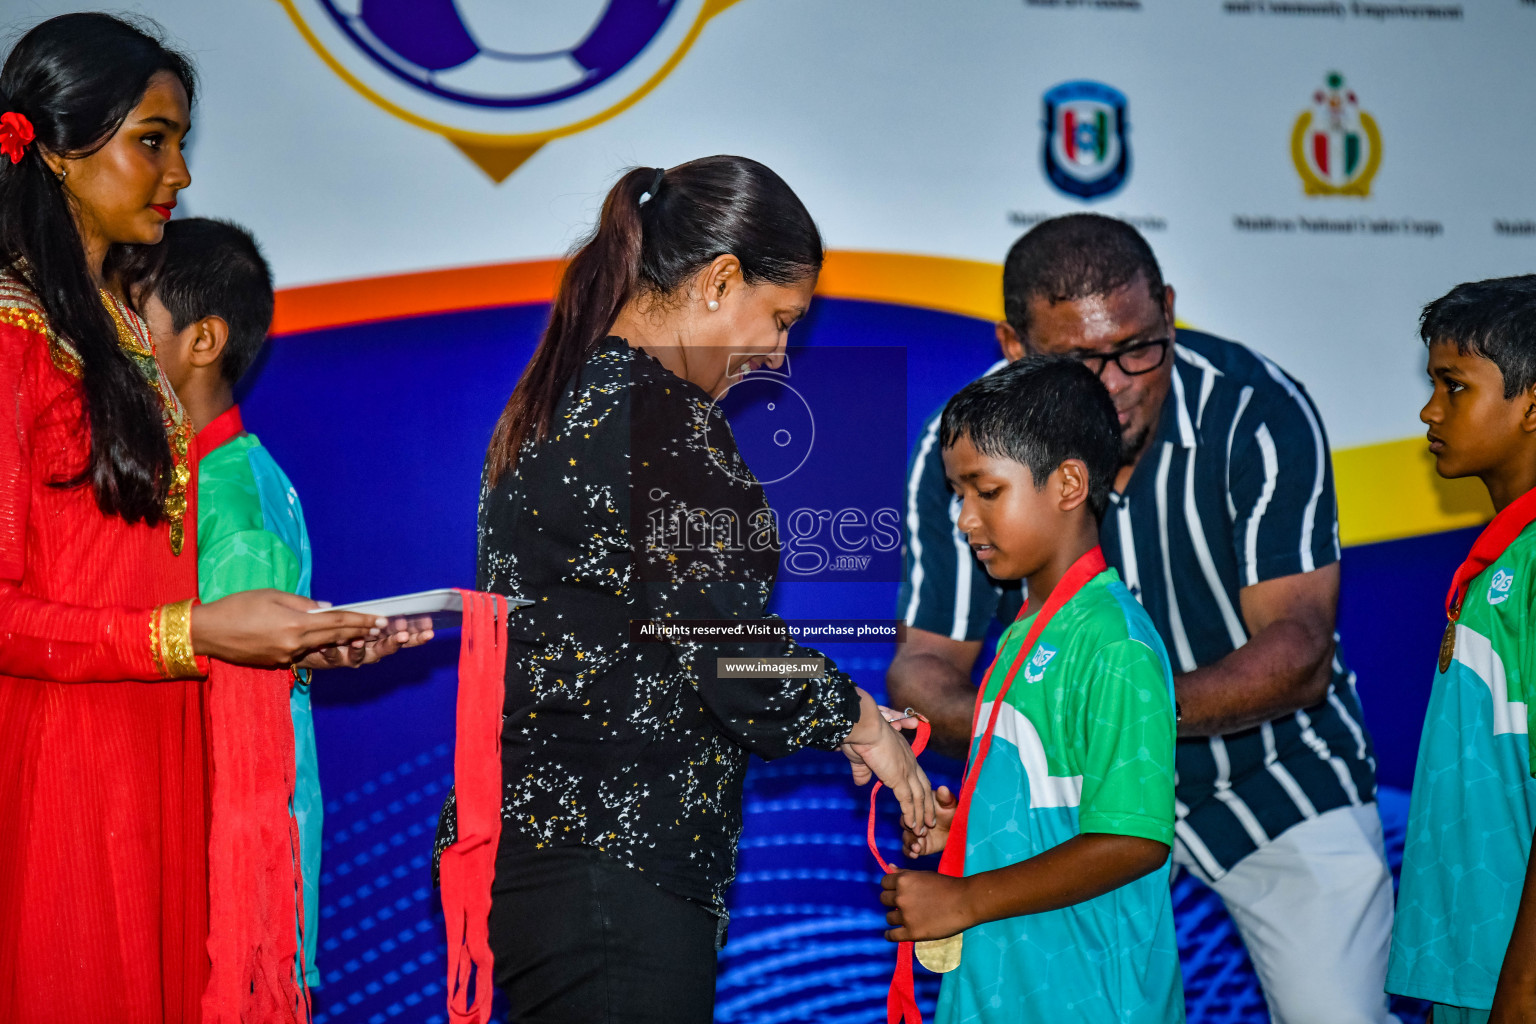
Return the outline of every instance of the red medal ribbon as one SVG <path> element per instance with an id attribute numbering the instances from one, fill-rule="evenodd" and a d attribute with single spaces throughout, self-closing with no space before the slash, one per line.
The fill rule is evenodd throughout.
<path id="1" fill-rule="evenodd" d="M 898 944 L 897 964 L 888 993 L 887 1007 L 888 1024 L 922 1024 L 922 1018 L 915 999 L 912 964 L 914 956 L 914 942 L 905 941 Z M 888 874 L 898 870 L 883 858 L 878 849 L 875 838 L 876 812 L 876 796 L 884 784 L 877 780 L 871 789 L 867 834 L 869 848 L 884 872 Z M 931 726 L 926 719 L 919 717 L 912 748 L 914 756 L 920 755 L 925 748 L 931 732 Z"/>
<path id="2" fill-rule="evenodd" d="M 963 877 L 966 836 L 971 799 L 991 742 L 1002 707 L 1019 668 L 1024 664 L 1039 638 L 1057 611 L 1075 597 L 1082 587 L 1108 568 L 1100 547 L 1096 546 L 1072 564 L 1046 599 L 992 701 L 993 705 L 986 728 L 968 765 L 948 839 L 937 870 L 941 874 Z M 912 972 L 913 942 L 901 942 L 898 948 L 897 964 L 888 995 L 887 1024 L 921 1024 L 921 1015 L 916 1005 Z M 878 782 L 872 790 L 868 837 L 871 850 L 886 874 L 896 870 L 883 859 L 875 847 L 874 836 L 875 795 L 880 787 Z M 1005 645 L 1001 645 L 978 690 L 972 728 L 973 736 L 984 704 L 986 684 L 995 668 Z M 921 723 L 913 746 L 914 754 L 920 753 L 926 744 L 929 728 L 926 721 Z M 1028 606 L 1027 600 L 1014 621 L 1019 622 L 1026 617 Z"/>
<path id="3" fill-rule="evenodd" d="M 938 868 L 939 873 L 963 878 L 965 843 L 971 799 L 991 743 L 1000 712 L 1017 673 L 1055 613 L 1075 596 L 1081 588 L 1108 568 L 1101 550 L 1096 546 L 1077 560 L 1067 571 L 1046 599 L 993 700 L 988 723 L 967 770 L 947 843 Z M 996 665 L 996 656 L 979 689 L 973 719 L 973 736 L 984 703 L 985 685 Z M 1028 606 L 1026 601 L 1015 621 L 1025 619 Z"/>
<path id="4" fill-rule="evenodd" d="M 1468 556 L 1455 572 L 1446 600 L 1447 617 L 1453 623 L 1458 619 L 1466 588 L 1474 578 L 1502 555 L 1507 548 L 1536 517 L 1536 490 L 1531 490 L 1512 502 L 1492 519 L 1474 543 Z"/>
<path id="5" fill-rule="evenodd" d="M 463 608 L 454 766 L 458 840 L 442 852 L 440 864 L 441 895 L 447 933 L 447 1006 L 451 1024 L 488 1024 L 492 1012 L 493 958 L 489 945 L 488 919 L 501 824 L 501 721 L 504 701 L 508 606 L 505 597 L 461 589 Z M 469 999 L 472 973 L 474 996 Z"/>

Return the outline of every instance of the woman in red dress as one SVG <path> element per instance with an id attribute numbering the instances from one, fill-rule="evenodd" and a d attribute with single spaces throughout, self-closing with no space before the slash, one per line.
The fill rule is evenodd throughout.
<path id="1" fill-rule="evenodd" d="M 210 806 L 209 657 L 249 665 L 288 665 L 313 649 L 375 635 L 383 621 L 340 611 L 308 615 L 313 601 L 272 591 L 254 591 L 197 606 L 191 426 L 156 364 L 149 334 L 111 283 L 112 246 L 158 242 L 179 191 L 191 183 L 181 151 L 195 82 L 188 62 L 133 25 L 101 14 L 55 17 L 18 41 L 0 75 L 0 738 L 0 1021 L 182 1022 L 199 1020 L 208 968 L 208 843 Z"/>

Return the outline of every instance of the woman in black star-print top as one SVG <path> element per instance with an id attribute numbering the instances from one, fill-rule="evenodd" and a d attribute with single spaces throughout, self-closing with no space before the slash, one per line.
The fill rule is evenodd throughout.
<path id="1" fill-rule="evenodd" d="M 869 697 L 831 663 L 815 678 L 721 677 L 718 657 L 821 657 L 786 640 L 663 642 L 633 635 L 631 622 L 764 620 L 780 554 L 771 511 L 714 400 L 745 371 L 780 362 L 788 327 L 806 311 L 823 257 L 819 233 L 798 198 L 769 168 L 741 157 L 712 157 L 669 169 L 632 169 L 609 192 L 596 233 L 571 261 L 552 311 L 550 326 L 501 418 L 488 453 L 480 511 L 479 588 L 534 601 L 511 621 L 503 734 L 503 825 L 490 920 L 496 984 L 507 989 L 517 1020 L 706 1022 L 712 1018 L 715 955 L 724 932 L 724 893 L 733 877 L 747 755 L 777 757 L 807 747 L 844 751 L 859 783 L 877 775 L 896 792 L 906 820 L 920 828 L 933 822 L 933 796 L 908 746 Z M 452 837 L 451 803 L 439 847 Z"/>

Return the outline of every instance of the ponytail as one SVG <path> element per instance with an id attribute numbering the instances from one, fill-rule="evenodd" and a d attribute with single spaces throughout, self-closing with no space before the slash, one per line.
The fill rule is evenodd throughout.
<path id="1" fill-rule="evenodd" d="M 671 295 L 718 256 L 732 254 L 740 261 L 744 283 L 794 284 L 818 273 L 824 256 L 820 235 L 805 206 L 778 175 L 761 163 L 741 157 L 717 156 L 691 161 L 670 169 L 637 167 L 626 172 L 607 193 L 596 228 L 569 261 L 552 306 L 549 324 L 497 423 L 487 453 L 487 482 L 495 487 L 502 474 L 515 468 L 521 449 L 547 437 L 557 405 L 581 367 L 602 344 L 626 303 L 639 294 Z"/>
<path id="2" fill-rule="evenodd" d="M 545 438 L 563 387 L 601 344 L 636 286 L 642 246 L 640 201 L 657 175 L 658 169 L 636 167 L 626 172 L 607 194 L 596 230 L 574 255 L 565 270 L 552 307 L 548 327 L 513 392 L 493 432 L 487 459 L 490 482 L 494 487 L 503 471 L 514 469 L 520 449 L 527 440 L 540 441 Z"/>

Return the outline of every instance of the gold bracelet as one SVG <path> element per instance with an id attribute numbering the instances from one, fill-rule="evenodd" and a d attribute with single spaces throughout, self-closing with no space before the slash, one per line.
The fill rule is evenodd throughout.
<path id="1" fill-rule="evenodd" d="M 167 678 L 189 678 L 201 675 L 192 646 L 191 635 L 191 617 L 192 599 L 164 605 L 157 610 L 158 636 L 157 662 L 163 667 Z"/>
<path id="2" fill-rule="evenodd" d="M 162 627 L 163 610 L 157 607 L 151 611 L 150 620 L 149 641 L 155 669 L 158 675 L 167 678 L 169 674 L 163 658 Z"/>

